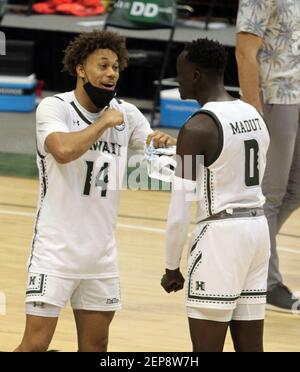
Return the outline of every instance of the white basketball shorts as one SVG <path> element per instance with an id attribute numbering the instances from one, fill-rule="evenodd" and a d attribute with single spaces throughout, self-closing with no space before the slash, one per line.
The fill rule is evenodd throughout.
<path id="1" fill-rule="evenodd" d="M 60 309 L 66 306 L 67 302 L 70 300 L 72 308 L 76 310 L 107 311 L 113 311 L 121 309 L 120 290 L 120 284 L 119 277 L 95 279 L 76 279 L 62 278 L 44 274 L 28 273 L 28 283 L 26 293 L 26 314 L 42 316 L 59 316 Z"/>
<path id="2" fill-rule="evenodd" d="M 264 309 L 266 301 L 266 293 L 268 266 L 270 251 L 270 242 L 268 225 L 265 216 L 256 217 L 234 218 L 198 223 L 191 240 L 188 259 L 188 279 L 186 285 L 186 304 L 188 308 L 188 313 L 193 317 L 191 309 L 231 310 L 228 313 L 230 319 L 250 320 L 264 317 Z M 257 306 L 253 306 L 255 314 L 251 315 L 251 305 L 261 305 L 261 310 L 258 311 Z M 239 305 L 248 305 L 240 307 L 248 311 L 243 318 L 243 313 L 238 309 Z M 205 319 L 210 319 L 205 310 Z M 239 315 L 234 318 L 234 313 Z"/>

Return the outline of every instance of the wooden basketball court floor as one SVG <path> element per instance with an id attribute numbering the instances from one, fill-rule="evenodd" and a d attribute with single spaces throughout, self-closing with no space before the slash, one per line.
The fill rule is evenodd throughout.
<path id="1" fill-rule="evenodd" d="M 117 233 L 121 279 L 123 308 L 116 316 L 111 325 L 109 351 L 176 351 L 182 352 L 191 350 L 184 304 L 184 291 L 167 295 L 160 286 L 160 281 L 164 268 L 164 231 L 170 194 L 166 192 L 134 191 L 122 191 Z M 24 295 L 26 283 L 26 263 L 31 243 L 38 186 L 38 180 L 0 177 L 0 298 L 6 301 L 6 308 L 0 306 L 0 351 L 10 351 L 20 342 L 24 327 Z M 300 210 L 295 212 L 283 228 L 278 240 L 281 268 L 286 284 L 299 295 L 300 291 Z M 267 311 L 265 330 L 265 351 L 300 351 L 300 316 Z M 76 333 L 71 310 L 69 306 L 62 313 L 50 348 L 65 351 L 76 351 Z M 229 335 L 226 341 L 225 351 L 233 351 Z"/>

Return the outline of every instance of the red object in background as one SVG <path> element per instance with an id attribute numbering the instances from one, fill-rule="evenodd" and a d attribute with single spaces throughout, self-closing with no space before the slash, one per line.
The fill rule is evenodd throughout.
<path id="1" fill-rule="evenodd" d="M 50 2 L 46 2 L 36 3 L 32 5 L 32 8 L 35 12 L 45 14 L 54 14 L 56 11 L 55 6 L 49 1 Z"/>
<path id="2" fill-rule="evenodd" d="M 50 2 L 54 4 L 56 6 L 54 7 L 61 5 L 59 4 L 71 3 L 74 1 L 72 0 L 47 0 Z"/>
<path id="3" fill-rule="evenodd" d="M 102 6 L 101 1 L 99 0 L 78 0 L 78 2 L 79 2 L 83 5 L 87 7 L 97 7 Z"/>
<path id="4" fill-rule="evenodd" d="M 38 80 L 35 90 L 36 98 L 37 98 L 41 99 L 42 97 L 43 89 L 44 91 L 45 81 L 43 80 Z"/>
<path id="5" fill-rule="evenodd" d="M 96 7 L 88 7 L 83 5 L 76 2 L 68 4 L 62 4 L 56 7 L 56 11 L 61 13 L 74 15 L 75 16 L 88 16 L 97 15 L 101 14 L 105 12 L 105 10 L 104 6 L 100 5 Z"/>
<path id="6" fill-rule="evenodd" d="M 76 16 L 89 16 L 103 14 L 106 10 L 104 6 L 102 5 L 101 0 L 48 0 L 47 2 L 37 3 L 32 6 L 32 8 L 35 12 L 45 14 L 50 14 L 59 13 L 68 14 Z"/>

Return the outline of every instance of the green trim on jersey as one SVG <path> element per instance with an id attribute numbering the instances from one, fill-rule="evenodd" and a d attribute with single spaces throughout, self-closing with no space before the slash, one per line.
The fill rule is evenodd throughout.
<path id="1" fill-rule="evenodd" d="M 84 115 L 76 105 L 74 101 L 73 101 L 69 104 L 73 107 L 80 118 L 89 125 L 93 123 L 84 116 Z M 120 105 L 121 103 L 122 105 L 122 101 L 118 98 L 114 97 Z M 60 97 L 55 97 L 58 98 Z"/>
<path id="2" fill-rule="evenodd" d="M 212 200 L 211 183 L 211 173 L 208 167 L 207 169 L 206 167 L 207 171 L 207 181 L 206 183 L 207 187 L 207 191 L 208 207 L 210 216 L 214 215 L 213 214 L 212 209 Z"/>
<path id="3" fill-rule="evenodd" d="M 87 119 L 79 109 L 76 105 L 74 101 L 73 100 L 70 104 L 74 109 L 80 118 L 89 125 L 93 123 Z"/>

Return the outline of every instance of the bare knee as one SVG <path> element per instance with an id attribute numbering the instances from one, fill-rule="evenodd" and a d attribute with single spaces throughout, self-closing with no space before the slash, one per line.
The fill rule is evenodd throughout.
<path id="1" fill-rule="evenodd" d="M 108 337 L 102 337 L 96 340 L 82 340 L 79 344 L 79 352 L 105 352 L 107 351 L 108 343 Z"/>
<path id="2" fill-rule="evenodd" d="M 228 322 L 220 322 L 200 319 L 188 318 L 189 322 L 190 333 L 193 346 L 193 352 L 222 352 L 223 350 L 226 335 L 228 326 Z"/>
<path id="3" fill-rule="evenodd" d="M 74 313 L 76 322 L 78 338 L 78 350 L 81 352 L 107 352 L 109 330 L 109 326 L 114 315 L 114 312 L 102 311 L 74 310 Z"/>
<path id="4" fill-rule="evenodd" d="M 22 352 L 45 352 L 48 348 L 54 333 L 57 322 L 57 318 L 51 317 L 44 317 L 40 316 L 26 315 L 26 323 L 24 335 L 21 343 L 15 351 Z"/>
<path id="5" fill-rule="evenodd" d="M 49 344 L 50 343 L 45 340 L 36 340 L 38 339 L 32 340 L 25 340 L 23 339 L 21 343 L 17 348 L 17 349 L 13 351 L 18 352 L 45 352 L 48 350 Z"/>
<path id="6" fill-rule="evenodd" d="M 253 336 L 246 334 L 239 334 L 234 336 L 236 337 L 232 337 L 235 351 L 238 352 L 263 352 L 263 342 L 262 338 Z"/>
<path id="7" fill-rule="evenodd" d="M 255 342 L 250 343 L 249 341 L 241 342 L 241 340 L 235 340 L 234 343 L 234 348 L 236 352 L 262 352 L 264 351 L 263 346 L 263 344 L 258 340 Z"/>
<path id="8" fill-rule="evenodd" d="M 263 352 L 263 336 L 264 320 L 257 320 L 255 321 L 231 321 L 230 327 L 232 338 L 234 346 L 236 352 Z"/>

